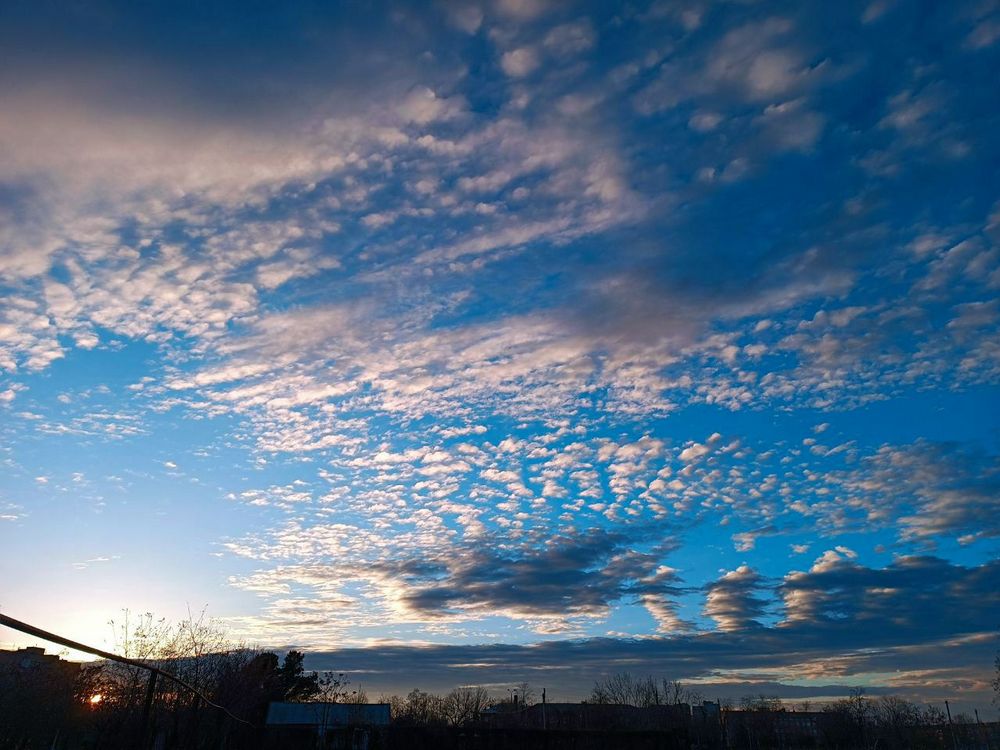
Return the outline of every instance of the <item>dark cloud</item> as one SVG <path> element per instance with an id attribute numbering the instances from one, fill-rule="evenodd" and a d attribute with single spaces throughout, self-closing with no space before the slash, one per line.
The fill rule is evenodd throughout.
<path id="1" fill-rule="evenodd" d="M 874 646 L 888 641 L 916 643 L 989 631 L 1000 627 L 1000 592 L 995 583 L 1000 575 L 1000 560 L 969 568 L 931 556 L 906 556 L 881 569 L 870 568 L 843 559 L 817 563 L 810 572 L 789 574 L 778 588 L 786 603 L 787 627 L 793 630 L 808 628 L 811 632 L 826 633 L 832 638 L 845 636 L 843 627 L 862 628 L 868 642 Z M 933 612 L 949 612 L 948 618 L 932 616 Z"/>
<path id="2" fill-rule="evenodd" d="M 707 587 L 705 614 L 717 621 L 720 630 L 728 631 L 759 627 L 758 618 L 767 612 L 767 599 L 757 595 L 764 587 L 765 581 L 756 571 L 745 565 L 727 573 Z"/>
<path id="3" fill-rule="evenodd" d="M 83 4 L 15 3 L 5 7 L 0 42 L 6 53 L 0 75 L 0 91 L 23 100 L 26 91 L 49 107 L 74 101 L 104 114 L 151 117 L 171 122 L 220 123 L 232 128 L 293 127 L 308 117 L 342 116 L 388 105 L 402 97 L 417 81 L 432 87 L 456 80 L 440 27 L 401 7 L 391 21 L 389 9 L 376 2 L 370 15 L 302 0 L 271 6 L 239 7 L 221 0 L 180 6 L 152 2 L 141 7 L 109 0 Z M 429 46 L 442 51 L 434 57 L 420 55 Z M 406 23 L 407 33 L 398 35 L 395 23 Z M 391 38 L 394 54 L 383 53 Z"/>
<path id="4" fill-rule="evenodd" d="M 595 678 L 619 671 L 657 674 L 712 684 L 710 694 L 718 696 L 767 691 L 790 697 L 844 695 L 852 684 L 868 684 L 873 692 L 900 692 L 919 698 L 961 694 L 966 700 L 987 705 L 989 674 L 996 649 L 1000 612 L 1000 560 L 969 568 L 932 557 L 902 558 L 880 570 L 843 561 L 791 576 L 778 587 L 794 616 L 776 626 L 640 639 L 555 640 L 529 645 L 447 645 L 412 647 L 398 644 L 311 654 L 310 668 L 344 670 L 371 689 L 404 690 L 415 685 L 438 690 L 460 684 L 515 682 L 524 679 L 549 686 L 553 694 L 583 698 Z M 744 618 L 762 609 L 750 593 L 761 581 L 754 571 L 740 572 L 719 589 L 729 596 L 725 614 Z M 893 672 L 892 679 L 865 676 Z M 775 681 L 775 671 L 786 676 Z"/>
<path id="5" fill-rule="evenodd" d="M 450 551 L 435 561 L 435 575 L 431 582 L 409 563 L 389 563 L 383 571 L 410 580 L 410 588 L 402 599 L 409 608 L 427 615 L 442 614 L 458 611 L 515 611 L 527 615 L 566 616 L 602 614 L 612 604 L 632 595 L 676 593 L 669 577 L 657 576 L 657 569 L 666 550 L 662 542 L 654 552 L 637 552 L 635 547 L 649 533 L 634 534 L 595 529 L 574 536 L 557 536 L 538 548 L 527 546 L 517 548 L 485 547 Z"/>

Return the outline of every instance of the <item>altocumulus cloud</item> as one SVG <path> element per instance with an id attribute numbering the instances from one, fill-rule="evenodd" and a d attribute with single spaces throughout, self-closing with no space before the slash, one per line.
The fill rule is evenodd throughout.
<path id="1" fill-rule="evenodd" d="M 188 9 L 103 2 L 67 9 L 21 4 L 3 24 L 0 138 L 0 527 L 17 537 L 0 555 L 4 568 L 24 565 L 26 539 L 40 540 L 56 564 L 108 558 L 75 572 L 102 590 L 171 592 L 142 608 L 216 596 L 233 627 L 255 641 L 323 650 L 312 665 L 359 672 L 367 686 L 399 689 L 533 678 L 576 697 L 593 676 L 619 667 L 699 681 L 723 696 L 761 687 L 788 695 L 826 695 L 851 681 L 926 698 L 953 693 L 981 702 L 997 623 L 998 445 L 990 427 L 1000 379 L 1000 210 L 992 167 L 997 162 L 996 9 L 969 1 L 916 11 L 901 4 L 821 7 L 637 3 L 486 2 L 374 5 L 369 15 L 292 2 L 270 10 L 215 3 Z M 184 563 L 136 542 L 153 525 L 186 540 Z M 15 599 L 59 582 L 16 574 Z M 84 526 L 109 549 L 81 549 Z"/>

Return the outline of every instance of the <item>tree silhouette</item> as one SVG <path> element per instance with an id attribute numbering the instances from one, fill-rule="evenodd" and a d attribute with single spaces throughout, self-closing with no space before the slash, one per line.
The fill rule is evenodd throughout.
<path id="1" fill-rule="evenodd" d="M 630 705 L 640 707 L 692 704 L 702 700 L 701 693 L 688 688 L 678 681 L 665 678 L 658 680 L 651 676 L 635 678 L 628 672 L 622 672 L 595 682 L 589 701 L 598 704 Z"/>
<path id="2" fill-rule="evenodd" d="M 304 669 L 304 653 L 292 649 L 285 656 L 282 665 L 277 674 L 278 686 L 281 692 L 281 700 L 292 701 L 304 701 L 313 698 L 320 692 L 319 677 L 315 672 L 307 674 Z"/>
<path id="3" fill-rule="evenodd" d="M 995 667 L 996 675 L 992 683 L 995 695 L 994 698 L 994 703 L 1000 706 L 1000 654 L 998 654 L 995 660 Z"/>

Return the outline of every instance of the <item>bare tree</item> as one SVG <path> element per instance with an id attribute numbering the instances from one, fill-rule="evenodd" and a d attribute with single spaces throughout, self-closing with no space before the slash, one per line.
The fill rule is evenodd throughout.
<path id="1" fill-rule="evenodd" d="M 167 679 L 156 680 L 149 713 L 151 736 L 140 740 L 150 670 L 111 660 L 94 662 L 73 670 L 63 682 L 66 688 L 62 693 L 52 692 L 33 702 L 32 712 L 22 712 L 32 725 L 50 732 L 44 746 L 52 745 L 51 731 L 60 730 L 59 746 L 132 747 L 152 740 L 164 747 L 236 747 L 247 741 L 253 726 L 262 724 L 270 701 L 307 700 L 319 693 L 318 674 L 304 672 L 302 653 L 290 650 L 282 662 L 275 653 L 261 652 L 229 639 L 224 628 L 201 613 L 174 624 L 148 613 L 137 615 L 125 610 L 120 618 L 110 623 L 117 653 L 174 675 L 194 687 L 194 692 Z M 7 747 L 5 733 L 10 726 L 8 697 L 30 697 L 30 684 L 9 689 L 0 674 L 0 745 Z M 366 701 L 363 689 L 346 692 L 353 701 Z M 68 708 L 71 724 L 60 725 L 63 708 Z M 25 747 L 18 738 L 12 746 Z"/>
<path id="2" fill-rule="evenodd" d="M 478 721 L 483 711 L 490 703 L 490 697 L 487 690 L 480 686 L 455 688 L 444 699 L 445 714 L 448 722 L 456 727 L 472 722 Z"/>
<path id="3" fill-rule="evenodd" d="M 761 712 L 782 710 L 783 704 L 778 696 L 759 694 L 755 695 L 749 694 L 740 697 L 740 706 L 742 710 Z"/>
<path id="4" fill-rule="evenodd" d="M 447 713 L 445 709 L 445 701 L 439 696 L 422 691 L 414 688 L 406 697 L 393 696 L 390 700 L 391 714 L 394 721 L 401 724 L 416 725 L 428 725 L 443 724 L 447 722 Z"/>
<path id="5" fill-rule="evenodd" d="M 663 695 L 663 703 L 667 705 L 676 705 L 687 704 L 691 705 L 699 703 L 703 700 L 703 695 L 699 691 L 689 688 L 678 681 L 664 678 L 661 683 L 661 687 Z"/>
<path id="6" fill-rule="evenodd" d="M 664 696 L 661 692 L 659 683 L 651 676 L 635 680 L 633 692 L 633 705 L 641 707 L 646 707 L 660 705 L 664 702 Z"/>
<path id="7" fill-rule="evenodd" d="M 594 703 L 637 706 L 642 707 L 688 704 L 698 702 L 702 699 L 701 694 L 687 688 L 679 681 L 663 678 L 658 681 L 651 676 L 640 678 L 633 678 L 629 672 L 616 674 L 603 680 L 596 681 L 589 700 Z"/>
<path id="8" fill-rule="evenodd" d="M 996 675 L 992 683 L 995 695 L 993 700 L 996 705 L 1000 706 L 1000 654 L 998 654 L 995 660 L 995 667 Z"/>
<path id="9" fill-rule="evenodd" d="M 628 672 L 615 674 L 603 680 L 595 682 L 590 699 L 592 703 L 621 705 L 634 705 L 636 695 L 634 680 Z"/>
<path id="10" fill-rule="evenodd" d="M 946 714 L 939 707 L 928 704 L 921 713 L 921 723 L 931 726 L 943 727 L 947 722 Z"/>
<path id="11" fill-rule="evenodd" d="M 290 650 L 282 662 L 275 653 L 261 652 L 231 640 L 222 626 L 201 612 L 175 624 L 147 613 L 137 616 L 126 610 L 121 618 L 111 623 L 117 653 L 149 664 L 179 677 L 196 689 L 194 693 L 168 680 L 157 680 L 151 711 L 152 731 L 169 746 L 224 745 L 232 735 L 247 731 L 247 725 L 206 704 L 201 695 L 214 704 L 225 706 L 232 715 L 252 724 L 262 724 L 270 701 L 306 700 L 319 693 L 318 676 L 304 671 L 302 653 Z M 86 668 L 78 683 L 79 700 L 89 703 L 85 721 L 89 732 L 105 744 L 134 744 L 149 678 L 148 670 L 115 662 L 99 662 Z"/>
<path id="12" fill-rule="evenodd" d="M 520 698 L 520 703 L 525 707 L 533 705 L 536 701 L 537 693 L 528 681 L 521 681 L 515 688 Z"/>
<path id="13" fill-rule="evenodd" d="M 326 672 L 318 678 L 317 684 L 319 689 L 316 696 L 321 701 L 327 703 L 347 703 L 354 702 L 352 699 L 352 692 L 349 690 L 350 680 L 346 678 L 344 673 L 340 673 Z M 354 691 L 355 696 L 358 691 Z"/>

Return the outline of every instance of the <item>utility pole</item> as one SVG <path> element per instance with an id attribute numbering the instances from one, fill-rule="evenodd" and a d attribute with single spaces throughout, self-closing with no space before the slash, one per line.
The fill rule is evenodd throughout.
<path id="1" fill-rule="evenodd" d="M 139 660 L 125 657 L 99 649 L 94 648 L 29 624 L 0 613 L 0 625 L 72 649 L 130 666 L 147 670 L 149 676 L 140 727 L 142 734 L 138 747 L 142 748 L 147 740 L 146 733 L 148 729 L 157 678 L 162 677 L 189 691 L 196 696 L 197 700 L 223 712 L 236 722 L 258 729 L 254 724 L 235 715 L 224 706 L 215 703 L 203 695 L 198 689 L 179 677 Z"/>
<path id="2" fill-rule="evenodd" d="M 546 716 L 546 690 L 543 686 L 542 693 L 542 725 L 543 731 L 547 729 Z"/>
<path id="3" fill-rule="evenodd" d="M 957 750 L 957 746 L 949 703 L 946 699 L 945 701 L 946 709 L 949 726 L 949 730 L 951 737 L 952 742 L 953 750 Z"/>
<path id="4" fill-rule="evenodd" d="M 974 709 L 978 732 L 983 746 L 987 750 L 991 750 L 992 744 L 989 736 L 986 732 L 980 719 L 978 709 Z"/>
<path id="5" fill-rule="evenodd" d="M 139 743 L 138 747 L 142 748 L 147 746 L 149 742 L 149 727 L 151 710 L 156 688 L 157 675 L 157 671 L 150 671 L 147 684 L 147 688 L 141 717 Z"/>

